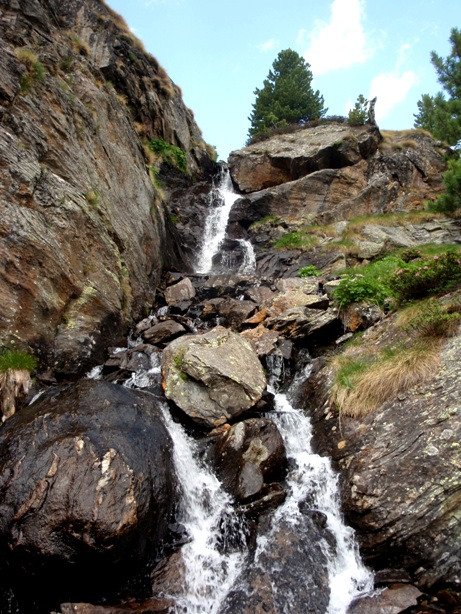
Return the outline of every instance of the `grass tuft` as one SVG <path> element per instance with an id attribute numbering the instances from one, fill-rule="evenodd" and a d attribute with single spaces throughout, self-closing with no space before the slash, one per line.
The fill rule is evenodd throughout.
<path id="1" fill-rule="evenodd" d="M 439 344 L 433 341 L 421 339 L 411 348 L 392 348 L 381 352 L 375 360 L 370 359 L 369 363 L 364 359 L 342 359 L 336 374 L 336 378 L 332 390 L 332 400 L 342 414 L 356 418 L 365 416 L 388 400 L 433 376 L 439 364 Z"/>
<path id="2" fill-rule="evenodd" d="M 19 370 L 32 371 L 36 369 L 38 363 L 36 358 L 30 354 L 24 351 L 12 349 L 2 349 L 0 352 L 0 372 L 5 372 L 8 370 Z"/>

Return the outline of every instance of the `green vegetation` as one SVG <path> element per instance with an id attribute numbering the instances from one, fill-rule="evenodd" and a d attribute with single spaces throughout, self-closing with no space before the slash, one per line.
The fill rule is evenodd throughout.
<path id="1" fill-rule="evenodd" d="M 264 81 L 262 89 L 256 88 L 254 92 L 256 97 L 250 117 L 249 142 L 254 137 L 274 128 L 284 127 L 290 124 L 302 124 L 310 120 L 322 117 L 328 111 L 324 107 L 324 100 L 318 91 L 313 90 L 311 84 L 313 76 L 308 63 L 296 52 L 289 48 L 280 52 L 275 60 L 267 77 Z"/>
<path id="2" fill-rule="evenodd" d="M 304 267 L 303 267 L 298 270 L 298 276 L 302 278 L 306 277 L 315 276 L 319 276 L 321 273 L 319 269 L 314 265 L 308 265 Z"/>
<path id="3" fill-rule="evenodd" d="M 38 362 L 36 358 L 27 352 L 19 350 L 4 348 L 0 350 L 0 372 L 5 372 L 10 369 L 13 370 L 19 370 L 32 371 L 36 369 Z"/>
<path id="4" fill-rule="evenodd" d="M 273 243 L 273 247 L 277 249 L 295 249 L 304 250 L 309 248 L 316 244 L 317 240 L 314 236 L 302 231 L 294 231 L 292 232 L 286 233 L 283 235 Z"/>
<path id="5" fill-rule="evenodd" d="M 187 173 L 187 159 L 186 152 L 180 148 L 167 142 L 161 138 L 149 139 L 148 145 L 149 149 L 163 161 L 169 164 L 184 173 Z"/>
<path id="6" fill-rule="evenodd" d="M 399 250 L 393 254 L 371 263 L 365 266 L 355 267 L 346 271 L 339 285 L 334 292 L 334 298 L 337 304 L 342 308 L 352 303 L 364 301 L 383 306 L 389 298 L 400 304 L 423 297 L 438 294 L 447 291 L 461 285 L 461 254 L 458 247 L 443 245 L 422 246 L 419 250 Z"/>
<path id="7" fill-rule="evenodd" d="M 456 145 L 461 138 L 461 29 L 453 28 L 450 35 L 451 50 L 449 55 L 444 59 L 432 50 L 431 61 L 436 71 L 438 80 L 444 91 L 432 96 L 425 93 L 417 104 L 418 112 L 415 116 L 415 126 L 429 130 L 433 136 L 446 142 L 451 145 Z"/>
<path id="8" fill-rule="evenodd" d="M 351 390 L 359 378 L 369 367 L 371 361 L 363 358 L 354 359 L 346 357 L 338 362 L 338 368 L 335 374 L 335 384 L 345 389 Z"/>
<path id="9" fill-rule="evenodd" d="M 99 207 L 100 199 L 100 195 L 98 191 L 92 189 L 85 193 L 84 196 L 87 202 L 92 206 L 97 209 Z"/>
<path id="10" fill-rule="evenodd" d="M 359 126 L 363 125 L 367 122 L 369 111 L 369 102 L 361 93 L 357 99 L 353 108 L 349 111 L 348 116 L 348 124 L 351 126 Z"/>
<path id="11" fill-rule="evenodd" d="M 426 296 L 448 291 L 461 284 L 461 254 L 449 251 L 444 254 L 423 258 L 419 258 L 403 263 L 403 266 L 396 269 L 388 280 L 390 288 L 400 303 Z"/>
<path id="12" fill-rule="evenodd" d="M 428 204 L 428 208 L 430 211 L 449 214 L 453 213 L 461 208 L 461 158 L 449 160 L 448 165 L 448 170 L 443 173 L 443 179 L 445 190 L 443 194 L 436 200 Z"/>
<path id="13" fill-rule="evenodd" d="M 15 54 L 19 61 L 25 65 L 28 71 L 22 75 L 20 82 L 20 90 L 22 95 L 26 94 L 31 90 L 33 86 L 45 79 L 45 74 L 46 74 L 44 66 L 39 60 L 36 54 L 29 49 L 25 48 L 19 48 L 15 50 Z"/>

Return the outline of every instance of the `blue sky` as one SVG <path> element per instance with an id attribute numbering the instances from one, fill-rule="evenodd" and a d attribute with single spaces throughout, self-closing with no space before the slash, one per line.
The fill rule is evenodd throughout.
<path id="1" fill-rule="evenodd" d="M 345 115 L 360 93 L 368 97 L 378 96 L 376 111 L 378 123 L 382 129 L 403 129 L 412 127 L 416 104 L 422 93 L 434 93 L 440 89 L 430 59 L 431 49 L 445 57 L 449 52 L 449 36 L 451 27 L 461 27 L 461 0 L 135 0 L 108 0 L 108 4 L 123 16 L 132 30 L 165 68 L 174 82 L 182 88 L 185 102 L 193 111 L 206 141 L 217 147 L 220 158 L 226 159 L 230 151 L 242 147 L 246 139 L 255 87 L 260 87 L 279 51 L 290 47 L 305 57 L 311 65 L 314 89 L 319 89 L 331 114 Z"/>

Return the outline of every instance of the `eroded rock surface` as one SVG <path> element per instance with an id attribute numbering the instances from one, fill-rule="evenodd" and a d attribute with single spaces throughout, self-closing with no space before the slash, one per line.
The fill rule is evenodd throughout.
<path id="1" fill-rule="evenodd" d="M 224 423 L 231 417 L 237 416 L 254 405 L 261 397 L 266 385 L 266 378 L 262 367 L 256 354 L 249 344 L 237 334 L 219 326 L 202 335 L 184 336 L 170 343 L 163 352 L 162 361 L 163 384 L 166 396 L 173 401 L 193 419 L 202 424 L 213 427 Z"/>
<path id="2" fill-rule="evenodd" d="M 0 258 L 4 274 L 0 281 L 0 342 L 20 341 L 40 350 L 49 364 L 64 372 L 80 372 L 94 350 L 118 340 L 134 317 L 139 317 L 151 304 L 163 265 L 177 266 L 182 259 L 159 194 L 150 180 L 142 148 L 147 138 L 158 137 L 185 150 L 189 172 L 200 176 L 208 158 L 200 132 L 178 89 L 154 58 L 145 52 L 124 23 L 100 0 L 74 0 L 67 2 L 34 0 L 4 1 L 0 10 L 0 199 L 3 213 L 0 224 Z M 42 66 L 43 77 L 33 77 L 38 62 Z"/>
<path id="3" fill-rule="evenodd" d="M 375 152 L 382 137 L 376 127 L 366 126 L 352 127 L 345 123 L 329 123 L 291 133 L 276 135 L 268 139 L 231 153 L 229 159 L 232 177 L 241 192 L 256 192 L 266 188 L 298 179 L 315 171 L 327 168 L 340 168 L 358 163 L 363 158 L 368 157 Z"/>

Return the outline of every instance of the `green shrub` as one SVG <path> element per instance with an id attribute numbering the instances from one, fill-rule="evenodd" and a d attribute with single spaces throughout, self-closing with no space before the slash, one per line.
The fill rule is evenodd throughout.
<path id="1" fill-rule="evenodd" d="M 162 160 L 179 169 L 182 173 L 187 173 L 187 160 L 186 153 L 182 149 L 163 140 L 157 138 L 155 139 L 150 139 L 148 145 L 151 151 L 158 155 Z"/>
<path id="2" fill-rule="evenodd" d="M 461 255 L 456 249 L 449 246 L 430 246 L 421 246 L 418 252 L 406 250 L 402 250 L 366 265 L 347 270 L 339 285 L 334 292 L 334 298 L 339 307 L 344 307 L 353 302 L 365 301 L 383 306 L 387 298 L 394 298 L 400 303 L 444 292 L 456 287 L 461 283 Z"/>
<path id="3" fill-rule="evenodd" d="M 413 260 L 407 263 L 402 267 L 397 269 L 389 279 L 389 285 L 399 302 L 403 302 L 447 291 L 461 284 L 461 256 L 457 253 L 450 251 L 444 254 Z"/>
<path id="4" fill-rule="evenodd" d="M 453 159 L 448 162 L 448 170 L 443 175 L 443 179 L 445 191 L 438 199 L 428 205 L 430 211 L 442 213 L 453 213 L 461 208 L 461 158 Z"/>
<path id="5" fill-rule="evenodd" d="M 9 369 L 16 370 L 23 370 L 32 371 L 36 369 L 38 363 L 35 357 L 28 353 L 20 350 L 4 348 L 0 350 L 0 372 L 4 372 Z"/>
<path id="6" fill-rule="evenodd" d="M 383 282 L 378 279 L 374 279 L 365 275 L 358 274 L 354 275 L 350 275 L 342 279 L 339 285 L 334 292 L 334 298 L 341 308 L 353 303 L 358 302 L 368 302 L 382 306 L 388 298 L 392 297 L 392 293 L 389 287 Z"/>
<path id="7" fill-rule="evenodd" d="M 319 269 L 314 265 L 308 265 L 304 267 L 303 267 L 298 270 L 298 276 L 303 278 L 306 277 L 315 276 L 319 276 L 321 273 Z"/>

